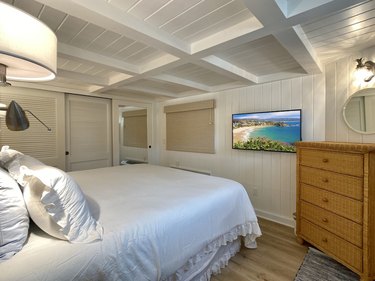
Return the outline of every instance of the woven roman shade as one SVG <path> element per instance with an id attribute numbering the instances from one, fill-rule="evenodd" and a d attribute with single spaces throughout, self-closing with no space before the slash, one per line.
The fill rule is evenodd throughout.
<path id="1" fill-rule="evenodd" d="M 143 109 L 141 110 L 136 110 L 124 112 L 122 115 L 124 119 L 123 132 L 123 145 L 126 146 L 142 148 L 147 148 L 147 109 Z"/>
<path id="2" fill-rule="evenodd" d="M 166 114 L 166 150 L 191 152 L 208 153 L 215 153 L 214 134 L 214 116 L 215 100 L 205 100 L 207 101 L 202 101 L 190 103 L 165 106 L 164 111 Z"/>

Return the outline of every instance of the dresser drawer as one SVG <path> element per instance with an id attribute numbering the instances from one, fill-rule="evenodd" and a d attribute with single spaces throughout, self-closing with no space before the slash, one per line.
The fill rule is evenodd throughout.
<path id="1" fill-rule="evenodd" d="M 302 200 L 308 202 L 339 215 L 349 219 L 362 225 L 362 212 L 363 206 L 362 202 L 331 192 L 318 188 L 305 184 L 301 184 L 300 196 Z"/>
<path id="2" fill-rule="evenodd" d="M 359 247 L 362 248 L 362 227 L 361 225 L 330 212 L 306 202 L 301 201 L 301 216 L 307 220 L 329 231 Z"/>
<path id="3" fill-rule="evenodd" d="M 300 149 L 299 154 L 299 160 L 301 165 L 308 166 L 331 171 L 360 177 L 363 176 L 363 154 L 347 153 L 342 153 L 329 151 L 309 149 Z"/>
<path id="4" fill-rule="evenodd" d="M 363 178 L 356 177 L 337 173 L 314 168 L 304 166 L 300 166 L 300 182 L 311 185 L 337 193 L 362 201 L 363 195 Z"/>
<path id="5" fill-rule="evenodd" d="M 359 248 L 353 245 L 331 233 L 303 219 L 301 221 L 301 234 L 306 240 L 311 242 L 319 248 L 327 252 L 360 272 L 362 271 L 362 250 Z"/>

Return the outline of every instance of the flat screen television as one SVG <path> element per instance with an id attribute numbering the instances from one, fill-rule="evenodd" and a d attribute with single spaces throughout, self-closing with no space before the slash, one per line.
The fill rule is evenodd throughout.
<path id="1" fill-rule="evenodd" d="M 301 139 L 301 132 L 302 114 L 300 109 L 295 109 L 291 110 L 271 111 L 264 112 L 244 113 L 232 114 L 232 149 L 253 150 L 273 151 L 282 152 L 295 152 L 296 150 L 295 142 L 300 141 Z"/>

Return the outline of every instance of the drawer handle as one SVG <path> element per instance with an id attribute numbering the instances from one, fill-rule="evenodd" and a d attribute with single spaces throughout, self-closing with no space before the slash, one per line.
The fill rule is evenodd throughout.
<path id="1" fill-rule="evenodd" d="M 329 179 L 328 181 L 328 178 L 324 178 L 321 180 L 325 183 L 328 183 Z"/>
<path id="2" fill-rule="evenodd" d="M 326 222 L 327 224 L 328 220 L 327 218 L 323 218 L 322 220 L 325 224 Z"/>
<path id="3" fill-rule="evenodd" d="M 322 160 L 323 163 L 328 163 L 329 161 L 329 159 L 325 158 L 323 159 Z"/>
<path id="4" fill-rule="evenodd" d="M 323 198 L 322 199 L 323 202 L 328 202 L 328 198 L 325 197 Z"/>
<path id="5" fill-rule="evenodd" d="M 326 238 L 322 238 L 322 242 L 327 243 L 328 241 L 328 239 Z"/>

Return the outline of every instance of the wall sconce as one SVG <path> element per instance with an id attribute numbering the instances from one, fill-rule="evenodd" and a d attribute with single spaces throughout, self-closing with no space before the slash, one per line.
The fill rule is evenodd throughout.
<path id="1" fill-rule="evenodd" d="M 57 63 L 57 38 L 50 28 L 36 18 L 12 6 L 0 1 L 0 86 L 9 86 L 6 80 L 33 82 L 44 81 L 48 81 L 54 79 L 56 75 Z"/>
<path id="2" fill-rule="evenodd" d="M 359 79 L 363 80 L 362 79 L 366 82 L 369 82 L 375 75 L 375 64 L 374 62 L 369 60 L 364 62 L 364 58 L 358 58 L 360 59 L 356 59 L 357 65 L 356 67 L 358 78 Z"/>
<path id="3" fill-rule="evenodd" d="M 14 131 L 21 131 L 25 130 L 29 128 L 29 121 L 25 113 L 25 111 L 29 113 L 35 118 L 42 124 L 46 127 L 48 131 L 52 131 L 51 130 L 47 125 L 34 115 L 31 111 L 27 110 L 23 110 L 21 106 L 16 102 L 12 100 L 8 107 L 0 107 L 0 112 L 5 110 L 6 125 L 9 130 Z"/>

